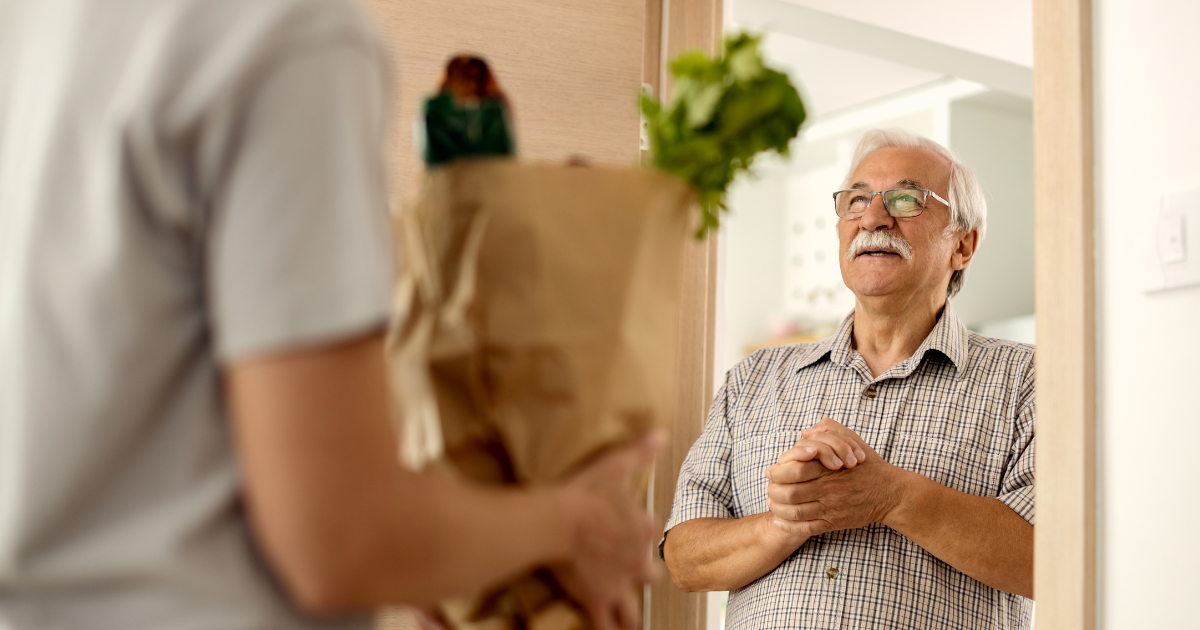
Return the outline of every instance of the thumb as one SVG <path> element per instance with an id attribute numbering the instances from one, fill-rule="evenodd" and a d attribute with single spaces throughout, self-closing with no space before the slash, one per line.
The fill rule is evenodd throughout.
<path id="1" fill-rule="evenodd" d="M 648 467 L 666 445 L 666 431 L 661 429 L 655 429 L 647 434 L 630 442 L 616 446 L 585 469 L 602 477 L 612 481 L 628 479 L 638 470 Z"/>
<path id="2" fill-rule="evenodd" d="M 662 429 L 656 429 L 630 443 L 619 447 L 617 451 L 611 455 L 616 472 L 624 476 L 649 466 L 666 445 L 666 431 Z"/>
<path id="3" fill-rule="evenodd" d="M 637 454 L 637 458 L 635 462 L 635 468 L 639 468 L 650 465 L 666 446 L 667 442 L 667 430 L 659 428 L 653 430 L 638 440 L 635 444 L 634 448 Z"/>

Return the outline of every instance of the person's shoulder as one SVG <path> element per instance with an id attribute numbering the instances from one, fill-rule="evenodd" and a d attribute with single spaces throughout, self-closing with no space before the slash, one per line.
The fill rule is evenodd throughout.
<path id="1" fill-rule="evenodd" d="M 351 0 L 180 0 L 176 3 L 180 30 L 221 48 L 227 54 L 243 51 L 252 54 L 273 54 L 281 49 L 310 46 L 326 42 L 354 43 L 374 48 L 380 46 L 381 38 L 374 21 L 360 1 Z"/>
<path id="2" fill-rule="evenodd" d="M 175 0 L 162 10 L 155 29 L 147 29 L 147 38 L 162 70 L 162 81 L 152 84 L 168 94 L 162 100 L 175 110 L 167 116 L 185 126 L 206 112 L 237 111 L 237 104 L 249 98 L 283 67 L 320 51 L 351 51 L 372 67 L 383 84 L 388 81 L 388 57 L 382 36 L 365 8 L 353 0 Z M 344 58 L 340 63 L 360 63 L 352 56 Z"/>
<path id="3" fill-rule="evenodd" d="M 759 362 L 771 362 L 786 361 L 798 358 L 802 359 L 815 352 L 819 352 L 825 344 L 825 340 L 810 342 L 788 343 L 763 347 L 753 352 L 747 359 L 754 359 Z"/>
<path id="4" fill-rule="evenodd" d="M 375 21 L 361 1 L 357 0 L 253 0 L 263 5 L 264 10 L 281 17 L 290 25 L 301 27 L 319 36 L 342 36 L 349 34 L 373 39 L 378 35 Z"/>
<path id="5" fill-rule="evenodd" d="M 218 18 L 226 16 L 237 16 L 242 18 L 281 19 L 309 18 L 321 21 L 341 21 L 345 23 L 356 23 L 360 20 L 369 18 L 367 11 L 361 2 L 354 0 L 175 0 L 174 5 L 177 9 L 194 15 L 206 14 Z"/>
<path id="6" fill-rule="evenodd" d="M 1033 344 L 1020 342 L 994 337 L 987 336 L 974 331 L 968 331 L 967 335 L 970 363 L 977 368 L 993 369 L 999 365 L 1009 365 L 1024 370 L 1031 368 L 1037 347 Z"/>
<path id="7" fill-rule="evenodd" d="M 1035 344 L 1020 342 L 994 337 L 987 336 L 974 331 L 968 331 L 968 342 L 971 349 L 988 353 L 1010 354 L 1016 356 L 1033 356 L 1036 348 Z"/>
<path id="8" fill-rule="evenodd" d="M 803 342 L 768 346 L 757 350 L 737 363 L 731 372 L 740 382 L 749 382 L 768 377 L 772 378 L 782 373 L 793 373 L 811 364 L 828 352 L 822 342 Z"/>

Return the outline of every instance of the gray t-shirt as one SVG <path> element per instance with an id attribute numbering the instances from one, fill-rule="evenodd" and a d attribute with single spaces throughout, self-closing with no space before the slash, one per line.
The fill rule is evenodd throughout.
<path id="1" fill-rule="evenodd" d="M 239 502 L 240 484 L 219 377 L 224 366 L 246 357 L 337 341 L 383 326 L 386 320 L 391 270 L 384 160 L 388 77 L 385 49 L 355 0 L 0 0 L 0 630 L 272 629 L 370 626 L 365 618 L 318 623 L 294 612 L 255 552 Z"/>

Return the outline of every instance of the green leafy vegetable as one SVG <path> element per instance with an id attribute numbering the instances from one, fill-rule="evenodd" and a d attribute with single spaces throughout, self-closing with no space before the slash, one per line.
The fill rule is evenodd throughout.
<path id="1" fill-rule="evenodd" d="M 723 54 L 714 59 L 698 51 L 684 53 L 671 63 L 670 70 L 675 80 L 672 98 L 666 107 L 647 93 L 640 96 L 640 109 L 648 120 L 653 165 L 690 182 L 696 190 L 703 220 L 696 237 L 703 237 L 709 229 L 719 227 L 719 212 L 726 209 L 725 196 L 728 187 L 741 172 L 747 170 L 759 152 L 772 150 L 786 157 L 790 141 L 797 135 L 806 115 L 800 96 L 785 74 L 764 66 L 759 48 L 761 37 L 742 33 L 725 39 Z"/>

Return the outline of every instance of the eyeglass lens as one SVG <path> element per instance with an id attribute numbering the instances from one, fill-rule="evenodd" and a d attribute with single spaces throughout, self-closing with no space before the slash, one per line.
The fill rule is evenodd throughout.
<path id="1" fill-rule="evenodd" d="M 860 215 L 868 208 L 875 194 L 882 194 L 884 205 L 891 215 L 897 217 L 916 216 L 924 210 L 926 196 L 923 190 L 911 189 L 894 189 L 877 193 L 869 191 L 850 190 L 838 192 L 835 198 L 835 206 L 838 215 L 843 217 Z"/>

